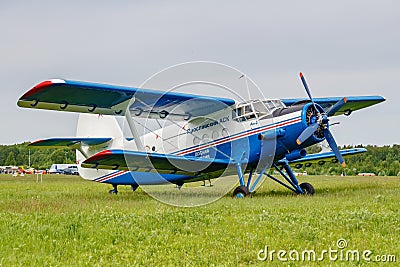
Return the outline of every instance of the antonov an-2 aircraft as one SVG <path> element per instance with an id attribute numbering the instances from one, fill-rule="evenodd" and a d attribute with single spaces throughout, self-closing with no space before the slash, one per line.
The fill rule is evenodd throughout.
<path id="1" fill-rule="evenodd" d="M 70 147 L 76 149 L 80 175 L 85 179 L 97 182 L 111 184 L 114 188 L 109 192 L 117 194 L 117 185 L 131 185 L 133 191 L 140 185 L 172 183 L 180 187 L 185 183 L 207 180 L 229 175 L 237 175 L 239 185 L 233 190 L 233 195 L 240 198 L 251 195 L 264 175 L 298 194 L 314 194 L 314 187 L 308 183 L 299 183 L 291 168 L 323 163 L 327 161 L 339 162 L 345 168 L 344 156 L 365 152 L 365 149 L 355 149 L 339 150 L 330 130 L 329 117 L 340 115 L 349 115 L 354 111 L 385 101 L 382 96 L 360 96 L 317 98 L 313 99 L 304 77 L 300 72 L 300 77 L 309 98 L 295 99 L 265 99 L 240 102 L 227 98 L 188 94 L 57 79 L 46 80 L 36 85 L 22 96 L 17 102 L 20 107 L 95 114 L 104 117 L 104 125 L 95 127 L 89 126 L 85 127 L 85 120 L 81 121 L 81 130 L 74 138 L 51 138 L 30 143 L 30 147 Z M 174 124 L 152 131 L 148 131 L 140 136 L 138 130 L 138 120 L 145 118 L 153 121 L 168 120 Z M 332 151 L 306 155 L 305 147 L 327 140 Z M 129 138 L 125 137 L 115 117 L 123 115 L 131 134 Z M 275 168 L 284 179 L 279 179 L 267 172 L 268 168 Z"/>

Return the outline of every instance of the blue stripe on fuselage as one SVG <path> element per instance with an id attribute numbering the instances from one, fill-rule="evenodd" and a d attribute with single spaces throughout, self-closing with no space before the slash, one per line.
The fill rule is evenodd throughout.
<path id="1" fill-rule="evenodd" d="M 292 118 L 278 122 L 277 122 L 256 128 L 237 133 L 229 136 L 220 138 L 201 145 L 198 145 L 187 148 L 177 151 L 171 154 L 184 155 L 190 155 L 189 153 L 207 148 L 217 144 L 217 148 L 220 143 L 230 142 L 232 138 L 233 139 L 237 138 L 238 136 L 246 134 L 244 137 L 246 137 L 252 134 L 258 134 L 264 131 L 268 131 L 271 126 L 275 131 L 275 127 L 280 124 L 284 124 L 290 122 L 288 121 L 297 120 L 301 118 L 301 116 L 297 116 L 297 117 Z"/>
<path id="2" fill-rule="evenodd" d="M 293 132 L 297 132 L 301 121 L 301 116 L 274 123 L 253 129 L 251 129 L 226 137 L 215 140 L 199 146 L 195 146 L 173 153 L 175 154 L 192 156 L 207 157 L 212 158 L 211 150 L 216 150 L 215 158 L 219 158 L 223 159 L 232 158 L 238 160 L 241 154 L 235 155 L 235 151 L 232 151 L 232 142 L 235 142 L 235 147 L 242 147 L 243 151 L 239 151 L 240 154 L 244 151 L 250 151 L 248 157 L 249 162 L 258 161 L 260 153 L 260 145 L 255 144 L 260 141 L 258 139 L 258 134 L 264 134 L 269 131 L 275 131 L 280 128 L 286 128 L 289 126 L 293 126 Z"/>

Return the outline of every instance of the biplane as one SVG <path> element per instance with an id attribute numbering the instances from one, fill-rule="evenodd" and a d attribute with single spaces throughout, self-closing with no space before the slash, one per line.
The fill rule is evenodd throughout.
<path id="1" fill-rule="evenodd" d="M 77 136 L 69 138 L 53 138 L 32 142 L 30 147 L 68 147 L 76 149 L 77 161 L 80 175 L 85 179 L 101 183 L 111 184 L 114 188 L 109 192 L 117 194 L 119 185 L 130 185 L 134 191 L 141 185 L 147 185 L 171 183 L 179 187 L 187 183 L 235 175 L 238 182 L 232 194 L 241 198 L 252 194 L 264 177 L 268 177 L 297 194 L 314 194 L 314 187 L 308 182 L 299 183 L 291 168 L 327 162 L 337 162 L 346 167 L 344 157 L 365 152 L 364 148 L 339 150 L 330 128 L 330 117 L 344 115 L 348 116 L 353 112 L 386 101 L 382 96 L 356 96 L 313 98 L 303 75 L 299 74 L 308 96 L 307 98 L 259 99 L 240 101 L 229 98 L 217 97 L 93 83 L 58 79 L 46 80 L 36 85 L 22 96 L 18 101 L 18 106 L 26 108 L 97 114 L 98 123 L 95 127 L 89 122 L 97 119 L 92 115 L 84 115 L 79 122 Z M 307 155 L 305 148 L 326 140 L 332 151 Z M 143 126 L 143 120 L 157 122 L 160 127 L 155 130 L 139 131 L 139 124 Z M 116 119 L 121 117 L 130 133 L 126 134 Z M 166 120 L 173 122 L 166 126 L 159 123 Z M 271 167 L 276 172 L 268 172 Z M 276 178 L 278 172 L 282 176 Z"/>

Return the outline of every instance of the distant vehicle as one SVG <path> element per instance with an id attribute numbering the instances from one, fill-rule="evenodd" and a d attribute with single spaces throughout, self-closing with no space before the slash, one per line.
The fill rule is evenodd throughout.
<path id="1" fill-rule="evenodd" d="M 61 166 L 59 166 L 64 164 L 62 164 L 53 164 L 48 171 L 49 174 L 60 174 L 62 173 Z"/>
<path id="2" fill-rule="evenodd" d="M 77 166 L 70 166 L 67 168 L 63 169 L 63 174 L 68 175 L 79 175 L 78 168 Z"/>
<path id="3" fill-rule="evenodd" d="M 376 176 L 376 174 L 374 173 L 358 173 L 357 176 Z"/>
<path id="4" fill-rule="evenodd" d="M 77 171 L 77 164 L 53 164 L 50 168 L 48 172 L 48 173 L 53 174 L 62 174 L 66 173 L 63 171 L 66 169 L 73 169 Z M 72 173 L 67 173 L 70 174 Z M 67 172 L 69 172 L 68 170 Z"/>

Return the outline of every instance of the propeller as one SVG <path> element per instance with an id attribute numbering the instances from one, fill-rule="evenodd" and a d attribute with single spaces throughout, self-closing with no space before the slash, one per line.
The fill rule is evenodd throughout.
<path id="1" fill-rule="evenodd" d="M 300 77 L 307 93 L 315 109 L 316 110 L 318 111 L 316 107 L 315 103 L 313 99 L 308 86 L 304 76 L 303 75 L 301 71 L 300 73 Z"/>
<path id="2" fill-rule="evenodd" d="M 300 77 L 307 93 L 311 101 L 316 112 L 316 115 L 311 117 L 310 125 L 306 128 L 303 131 L 299 136 L 296 141 L 297 144 L 300 145 L 309 138 L 316 132 L 321 128 L 323 130 L 323 134 L 333 152 L 340 163 L 343 167 L 347 166 L 339 150 L 336 142 L 333 136 L 328 127 L 329 125 L 329 116 L 333 116 L 347 101 L 346 96 L 337 102 L 326 111 L 321 113 L 317 107 L 313 99 L 310 91 L 304 76 L 300 71 Z"/>
<path id="3" fill-rule="evenodd" d="M 342 167 L 346 167 L 346 164 L 339 150 L 335 140 L 332 134 L 328 128 L 327 127 L 324 131 L 324 135 L 330 147 L 334 153 L 339 162 L 342 166 Z"/>
<path id="4" fill-rule="evenodd" d="M 320 125 L 319 123 L 313 123 L 304 130 L 297 139 L 296 142 L 299 146 L 302 143 L 314 134 L 315 131 L 317 131 Z"/>
<path id="5" fill-rule="evenodd" d="M 328 117 L 332 116 L 347 102 L 347 98 L 345 97 L 343 98 L 334 104 L 326 113 Z"/>

